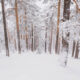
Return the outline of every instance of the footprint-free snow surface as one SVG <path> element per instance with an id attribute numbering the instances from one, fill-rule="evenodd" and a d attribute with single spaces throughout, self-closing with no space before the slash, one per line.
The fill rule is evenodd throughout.
<path id="1" fill-rule="evenodd" d="M 67 67 L 64 67 L 60 65 L 59 61 L 58 56 L 46 54 L 36 54 L 32 53 L 30 54 L 24 54 L 12 56 L 8 57 L 10 58 L 6 57 L 0 57 L 0 80 L 80 80 L 80 61 L 72 59 L 67 61 L 69 62 L 68 63 Z"/>

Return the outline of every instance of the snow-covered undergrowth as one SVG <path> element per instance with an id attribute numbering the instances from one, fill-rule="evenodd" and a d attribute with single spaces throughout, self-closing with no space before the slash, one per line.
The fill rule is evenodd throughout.
<path id="1" fill-rule="evenodd" d="M 27 53 L 23 54 L 25 53 L 18 55 L 20 54 L 15 54 L 10 56 L 9 58 L 7 57 L 0 57 L 0 80 L 80 80 L 80 62 L 79 60 L 69 59 L 68 60 L 68 65 L 65 67 L 60 66 L 59 60 L 59 56 L 55 55 L 51 54 L 53 55 L 42 53 L 44 54 L 39 54 L 28 52 L 30 53 Z"/>

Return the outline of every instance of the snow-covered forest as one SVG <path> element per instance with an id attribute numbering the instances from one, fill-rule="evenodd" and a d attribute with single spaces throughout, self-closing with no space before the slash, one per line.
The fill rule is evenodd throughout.
<path id="1" fill-rule="evenodd" d="M 4 79 L 11 80 L 54 80 L 52 79 L 59 80 L 80 80 L 80 75 L 79 77 L 80 72 L 80 68 L 79 70 L 80 64 L 80 1 L 78 0 L 0 0 L 0 80 L 6 80 Z M 41 74 L 41 78 L 40 76 Z"/>

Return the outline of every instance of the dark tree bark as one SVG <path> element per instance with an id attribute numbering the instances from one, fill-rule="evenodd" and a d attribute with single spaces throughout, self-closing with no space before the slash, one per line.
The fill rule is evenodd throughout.
<path id="1" fill-rule="evenodd" d="M 20 42 L 20 35 L 19 26 L 18 13 L 18 9 L 17 0 L 15 0 L 15 9 L 16 21 L 17 33 L 18 45 L 18 49 L 19 53 L 21 53 L 21 49 Z"/>
<path id="2" fill-rule="evenodd" d="M 64 0 L 64 9 L 63 16 L 64 20 L 69 20 L 70 16 L 70 4 L 71 0 Z"/>
<path id="3" fill-rule="evenodd" d="M 76 49 L 75 58 L 78 58 L 79 54 L 79 42 L 77 41 Z"/>
<path id="4" fill-rule="evenodd" d="M 9 56 L 9 52 L 8 41 L 7 28 L 6 23 L 5 10 L 4 4 L 4 0 L 1 0 L 2 8 L 3 21 L 4 29 L 4 34 L 5 40 L 6 52 L 6 56 Z"/>
<path id="5" fill-rule="evenodd" d="M 68 52 L 69 44 L 68 40 L 69 40 L 70 33 L 67 31 L 67 33 L 65 33 L 65 38 L 63 35 L 62 38 L 62 51 L 66 53 L 65 56 L 66 54 L 65 61 L 65 67 L 67 65 L 68 57 Z M 71 0 L 64 0 L 64 6 L 63 17 L 63 21 L 69 20 L 70 18 L 70 4 Z M 65 29 L 67 30 L 67 28 Z"/>
<path id="6" fill-rule="evenodd" d="M 75 41 L 73 41 L 73 46 L 72 53 L 72 57 L 74 57 L 75 47 Z"/>

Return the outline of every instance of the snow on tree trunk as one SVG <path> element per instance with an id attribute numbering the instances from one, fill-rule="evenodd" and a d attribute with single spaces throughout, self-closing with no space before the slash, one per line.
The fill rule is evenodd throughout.
<path id="1" fill-rule="evenodd" d="M 46 26 L 45 33 L 45 54 L 47 51 L 47 28 Z"/>
<path id="2" fill-rule="evenodd" d="M 32 23 L 32 38 L 31 49 L 33 53 L 34 50 L 34 25 Z"/>
<path id="3" fill-rule="evenodd" d="M 76 50 L 75 54 L 75 58 L 78 58 L 79 54 L 79 41 L 77 41 Z"/>
<path id="4" fill-rule="evenodd" d="M 59 0 L 58 3 L 58 10 L 57 23 L 57 28 L 56 41 L 55 48 L 55 52 L 59 54 L 59 29 L 60 17 L 60 12 L 61 0 Z"/>
<path id="5" fill-rule="evenodd" d="M 62 38 L 62 47 L 61 54 L 63 58 L 62 60 L 62 64 L 65 66 L 66 66 L 68 61 L 68 57 L 69 43 L 69 38 L 70 34 L 68 28 L 70 26 L 65 25 L 65 29 L 63 29 Z M 69 20 L 70 18 L 70 4 L 71 0 L 64 0 L 64 4 L 63 17 L 63 22 L 64 20 L 66 24 L 66 20 Z"/>
<path id="6" fill-rule="evenodd" d="M 4 28 L 4 32 L 5 42 L 6 52 L 6 56 L 9 56 L 9 52 L 8 41 L 7 29 L 6 22 L 5 9 L 4 4 L 4 0 L 1 0 L 2 8 L 3 21 Z"/>
<path id="7" fill-rule="evenodd" d="M 19 26 L 18 13 L 18 9 L 17 0 L 15 0 L 15 9 L 16 21 L 17 33 L 18 45 L 18 49 L 19 53 L 21 53 L 21 49 L 20 42 L 20 35 Z"/>
<path id="8" fill-rule="evenodd" d="M 74 57 L 75 50 L 75 46 L 76 44 L 74 40 L 73 42 L 73 46 L 72 53 L 72 57 Z"/>
<path id="9" fill-rule="evenodd" d="M 71 0 L 64 0 L 64 9 L 63 16 L 64 20 L 69 20 L 70 16 L 70 4 Z"/>

